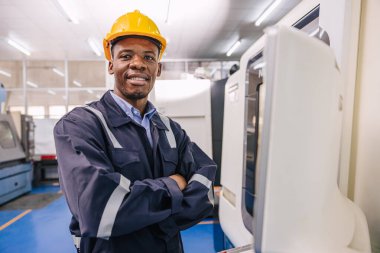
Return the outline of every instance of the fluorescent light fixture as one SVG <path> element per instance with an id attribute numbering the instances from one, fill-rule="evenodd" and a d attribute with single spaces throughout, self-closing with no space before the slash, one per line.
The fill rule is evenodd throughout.
<path id="1" fill-rule="evenodd" d="M 260 26 L 260 25 L 274 10 L 280 3 L 283 0 L 275 0 L 260 16 L 255 23 L 255 26 Z"/>
<path id="2" fill-rule="evenodd" d="M 38 85 L 30 81 L 27 81 L 27 85 L 31 86 L 30 87 L 36 88 L 40 87 Z"/>
<path id="3" fill-rule="evenodd" d="M 87 42 L 88 42 L 89 45 L 93 51 L 97 56 L 101 56 L 101 52 L 98 46 L 98 44 L 96 40 L 92 38 L 88 38 Z"/>
<path id="4" fill-rule="evenodd" d="M 87 91 L 88 93 L 93 94 L 93 90 L 89 89 L 87 89 Z"/>
<path id="5" fill-rule="evenodd" d="M 233 45 L 228 51 L 226 54 L 227 57 L 228 55 L 228 57 L 238 48 L 241 43 L 241 41 L 239 40 L 237 41 L 236 41 Z"/>
<path id="6" fill-rule="evenodd" d="M 58 75 L 62 77 L 64 77 L 64 73 L 59 70 L 60 69 L 54 68 L 51 70 Z"/>
<path id="7" fill-rule="evenodd" d="M 75 24 L 79 24 L 79 22 L 77 18 L 75 16 L 72 10 L 69 5 L 67 0 L 53 0 L 53 1 L 56 5 L 59 10 L 66 19 L 70 22 L 71 22 Z"/>
<path id="8" fill-rule="evenodd" d="M 168 0 L 167 10 L 166 15 L 166 17 L 164 22 L 167 24 L 169 23 L 169 19 L 170 7 L 171 2 L 172 1 Z"/>
<path id="9" fill-rule="evenodd" d="M 56 92 L 54 91 L 49 89 L 47 92 L 52 95 L 56 95 Z"/>
<path id="10" fill-rule="evenodd" d="M 83 86 L 82 85 L 79 81 L 73 80 L 73 84 L 79 87 Z"/>
<path id="11" fill-rule="evenodd" d="M 0 74 L 10 78 L 11 76 L 11 74 L 10 73 L 3 70 L 0 70 Z"/>
<path id="12" fill-rule="evenodd" d="M 7 39 L 8 44 L 10 45 L 21 52 L 28 56 L 32 55 L 31 54 L 27 49 L 18 43 L 13 40 L 9 39 Z"/>

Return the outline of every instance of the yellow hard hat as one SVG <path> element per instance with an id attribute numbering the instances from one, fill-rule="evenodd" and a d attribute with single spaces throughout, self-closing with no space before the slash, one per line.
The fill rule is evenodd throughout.
<path id="1" fill-rule="evenodd" d="M 105 56 L 108 61 L 111 61 L 111 42 L 117 38 L 124 36 L 130 35 L 147 37 L 158 41 L 161 45 L 159 60 L 161 59 L 164 51 L 166 47 L 166 42 L 165 38 L 161 35 L 159 30 L 155 23 L 148 17 L 144 15 L 137 10 L 133 11 L 135 12 L 130 12 L 123 15 L 118 18 L 113 25 L 110 31 L 103 40 L 103 44 Z"/>

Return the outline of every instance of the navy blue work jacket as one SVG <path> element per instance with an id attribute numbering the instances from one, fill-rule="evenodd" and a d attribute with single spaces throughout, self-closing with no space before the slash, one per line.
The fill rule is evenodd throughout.
<path id="1" fill-rule="evenodd" d="M 144 128 L 129 118 L 116 103 L 108 91 L 100 100 L 92 103 L 87 107 L 78 107 L 64 116 L 56 125 L 54 131 L 60 183 L 72 215 L 70 229 L 76 247 L 81 253 L 96 252 L 138 253 L 183 252 L 181 239 L 179 231 L 190 227 L 209 215 L 213 208 L 213 200 L 210 194 L 217 166 L 196 144 L 192 142 L 179 124 L 156 113 L 151 119 L 151 131 L 153 139 L 153 148 L 149 142 Z M 182 192 L 174 180 L 168 177 L 176 173 L 183 175 L 189 184 Z"/>

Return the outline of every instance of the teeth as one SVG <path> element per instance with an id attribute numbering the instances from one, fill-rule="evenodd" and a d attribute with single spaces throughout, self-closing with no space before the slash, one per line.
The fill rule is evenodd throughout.
<path id="1" fill-rule="evenodd" d="M 134 80 L 145 81 L 145 78 L 137 77 L 133 77 L 129 79 Z"/>

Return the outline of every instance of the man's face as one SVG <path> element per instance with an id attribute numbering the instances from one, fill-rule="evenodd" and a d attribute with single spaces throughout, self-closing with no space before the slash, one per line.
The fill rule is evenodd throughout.
<path id="1" fill-rule="evenodd" d="M 133 105 L 139 102 L 147 102 L 147 97 L 154 85 L 156 77 L 160 75 L 161 71 L 161 65 L 158 61 L 158 49 L 156 45 L 149 41 L 141 38 L 126 38 L 116 43 L 113 48 L 113 53 L 112 62 L 109 62 L 108 71 L 110 74 L 114 74 L 115 80 L 114 90 L 115 94 L 125 99 Z"/>

